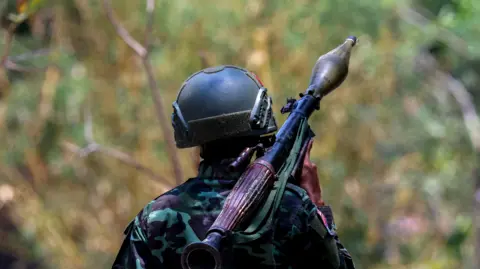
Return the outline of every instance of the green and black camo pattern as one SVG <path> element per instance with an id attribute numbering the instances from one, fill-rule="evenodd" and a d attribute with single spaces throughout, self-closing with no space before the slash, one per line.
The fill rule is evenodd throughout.
<path id="1" fill-rule="evenodd" d="M 181 269 L 180 257 L 184 247 L 191 243 L 203 240 L 208 229 L 220 212 L 227 196 L 234 185 L 239 174 L 232 175 L 224 172 L 223 165 L 207 165 L 203 162 L 199 177 L 190 179 L 183 184 L 160 196 L 144 207 L 126 229 L 126 236 L 113 266 L 116 269 L 172 269 L 176 268 Z M 318 231 L 318 225 L 312 225 L 314 219 L 318 221 L 319 217 L 315 206 L 308 197 L 304 190 L 293 185 L 289 185 L 286 191 L 277 214 L 274 227 L 268 234 L 253 242 L 242 244 L 233 244 L 232 248 L 227 248 L 224 254 L 225 268 L 308 268 L 312 267 L 326 269 L 335 268 L 353 268 L 347 266 L 350 258 L 347 251 L 341 246 L 336 235 L 323 226 L 323 231 Z"/>

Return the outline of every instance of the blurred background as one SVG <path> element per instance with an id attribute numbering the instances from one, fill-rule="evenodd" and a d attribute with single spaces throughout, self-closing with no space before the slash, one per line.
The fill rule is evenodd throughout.
<path id="1" fill-rule="evenodd" d="M 299 0 L 238 0 L 222 1 L 200 0 L 113 1 L 91 0 L 0 0 L 1 39 L 0 52 L 0 269 L 110 268 L 121 243 L 125 227 L 147 202 L 195 174 L 199 158 L 196 149 L 176 150 L 172 144 L 171 105 L 182 82 L 192 73 L 209 66 L 224 64 L 243 66 L 258 74 L 273 97 L 275 109 L 278 113 L 287 97 L 294 97 L 307 88 L 312 67 L 318 56 L 334 48 L 349 35 L 356 35 L 360 41 L 352 54 L 349 77 L 340 88 L 323 100 L 321 110 L 311 118 L 311 124 L 317 135 L 311 156 L 319 168 L 325 199 L 334 208 L 340 238 L 352 254 L 358 268 L 432 268 L 436 269 L 479 268 L 480 246 L 480 219 L 480 176 L 477 172 L 480 147 L 480 124 L 476 112 L 480 105 L 480 0 L 351 0 L 321 1 Z M 278 122 L 282 124 L 287 116 L 277 113 Z"/>

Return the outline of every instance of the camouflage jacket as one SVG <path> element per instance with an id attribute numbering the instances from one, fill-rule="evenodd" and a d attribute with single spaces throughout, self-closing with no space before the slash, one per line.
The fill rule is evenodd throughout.
<path id="1" fill-rule="evenodd" d="M 204 239 L 207 231 L 221 210 L 227 196 L 240 175 L 227 173 L 224 164 L 211 164 L 201 163 L 198 177 L 190 179 L 183 184 L 161 195 L 145 206 L 125 230 L 126 236 L 112 268 L 117 269 L 181 269 L 180 259 L 183 248 L 187 245 Z M 349 254 L 339 241 L 333 225 L 328 225 L 326 219 L 308 197 L 302 188 L 289 184 L 277 212 L 273 229 L 265 236 L 252 242 L 232 246 L 229 265 L 224 265 L 224 269 L 233 268 L 292 268 L 353 269 L 353 263 Z"/>

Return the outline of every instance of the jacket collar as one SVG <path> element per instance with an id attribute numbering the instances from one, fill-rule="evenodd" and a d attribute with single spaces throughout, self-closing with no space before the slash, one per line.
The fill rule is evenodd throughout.
<path id="1" fill-rule="evenodd" d="M 228 170 L 228 166 L 235 160 L 233 157 L 232 159 L 212 160 L 202 160 L 200 163 L 198 173 L 198 178 L 218 179 L 237 180 L 241 175 L 246 167 L 242 167 L 239 171 L 231 172 Z"/>

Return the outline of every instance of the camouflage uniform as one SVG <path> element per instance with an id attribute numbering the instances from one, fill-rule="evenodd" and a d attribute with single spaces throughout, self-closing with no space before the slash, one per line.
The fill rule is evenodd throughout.
<path id="1" fill-rule="evenodd" d="M 180 258 L 184 247 L 193 242 L 203 240 L 206 233 L 220 212 L 226 198 L 240 174 L 227 172 L 226 165 L 232 160 L 225 160 L 214 164 L 202 162 L 198 176 L 154 199 L 138 214 L 125 231 L 126 236 L 113 266 L 116 269 L 144 269 L 181 268 Z M 328 211 L 325 219 L 301 187 L 289 184 L 276 215 L 274 227 L 268 234 L 253 242 L 235 245 L 224 253 L 228 262 L 223 268 L 320 268 L 324 269 L 335 268 L 354 268 L 350 255 L 337 239 L 333 222 Z"/>

